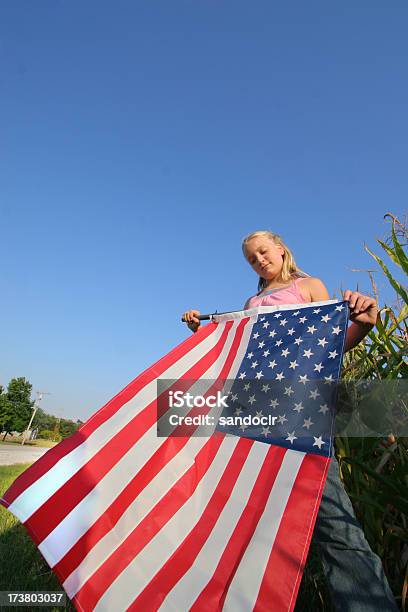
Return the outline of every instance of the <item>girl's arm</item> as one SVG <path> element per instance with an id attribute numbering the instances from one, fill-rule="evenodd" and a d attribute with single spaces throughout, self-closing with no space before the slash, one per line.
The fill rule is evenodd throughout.
<path id="1" fill-rule="evenodd" d="M 375 324 L 377 319 L 378 309 L 375 299 L 347 289 L 344 294 L 344 300 L 349 302 L 350 312 L 350 319 L 352 323 L 347 330 L 344 348 L 345 352 L 353 348 L 365 337 Z M 314 278 L 304 278 L 299 285 L 302 295 L 306 301 L 321 301 L 330 299 L 327 289 L 320 279 Z"/>

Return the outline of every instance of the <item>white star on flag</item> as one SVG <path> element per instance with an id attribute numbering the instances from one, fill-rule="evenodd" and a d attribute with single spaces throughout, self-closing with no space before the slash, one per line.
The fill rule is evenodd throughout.
<path id="1" fill-rule="evenodd" d="M 291 444 L 293 444 L 294 440 L 297 439 L 297 436 L 295 436 L 295 432 L 294 431 L 290 433 L 288 431 L 288 435 L 286 439 L 286 440 L 290 441 Z"/>
<path id="2" fill-rule="evenodd" d="M 322 445 L 327 443 L 323 441 L 321 436 L 317 437 L 314 437 L 314 441 L 313 446 L 318 446 L 319 449 L 321 449 Z"/>
<path id="3" fill-rule="evenodd" d="M 308 379 L 307 375 L 300 375 L 299 378 L 299 382 L 305 385 L 308 381 L 309 383 L 309 377 Z"/>
<path id="4" fill-rule="evenodd" d="M 306 428 L 308 431 L 310 428 L 312 424 L 313 426 L 313 423 L 310 418 L 306 419 L 305 419 L 303 424 L 302 427 Z"/>

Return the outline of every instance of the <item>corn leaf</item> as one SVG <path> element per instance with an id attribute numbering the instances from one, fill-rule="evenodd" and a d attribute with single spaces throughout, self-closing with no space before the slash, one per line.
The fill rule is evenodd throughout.
<path id="1" fill-rule="evenodd" d="M 374 258 L 383 270 L 387 277 L 390 283 L 397 292 L 403 299 L 406 304 L 408 304 L 408 294 L 399 282 L 395 280 L 387 267 L 381 259 L 375 254 L 366 246 L 365 248 L 370 255 Z"/>

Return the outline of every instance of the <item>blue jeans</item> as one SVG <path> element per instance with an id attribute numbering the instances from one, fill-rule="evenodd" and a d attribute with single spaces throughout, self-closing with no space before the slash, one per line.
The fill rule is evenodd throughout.
<path id="1" fill-rule="evenodd" d="M 398 610 L 391 590 L 385 576 L 380 558 L 372 551 L 356 518 L 349 498 L 340 480 L 338 461 L 332 457 L 313 535 L 313 542 L 318 545 L 324 571 L 334 608 L 342 612 L 385 612 Z"/>

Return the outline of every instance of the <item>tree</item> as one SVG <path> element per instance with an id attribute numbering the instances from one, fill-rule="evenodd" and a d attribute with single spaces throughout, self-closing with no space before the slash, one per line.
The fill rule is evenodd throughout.
<path id="1" fill-rule="evenodd" d="M 0 431 L 12 430 L 13 412 L 12 408 L 10 405 L 7 398 L 7 394 L 5 393 L 4 388 L 0 385 Z"/>
<path id="2" fill-rule="evenodd" d="M 7 392 L 0 394 L 0 423 L 5 434 L 3 440 L 5 439 L 7 434 L 13 431 L 21 432 L 25 430 L 29 422 L 34 402 L 30 400 L 32 388 L 31 383 L 23 377 L 11 379 L 8 386 Z"/>
<path id="3" fill-rule="evenodd" d="M 78 429 L 78 425 L 71 420 L 63 419 L 61 419 L 59 431 L 60 435 L 61 433 L 62 438 L 65 438 L 71 435 Z"/>

